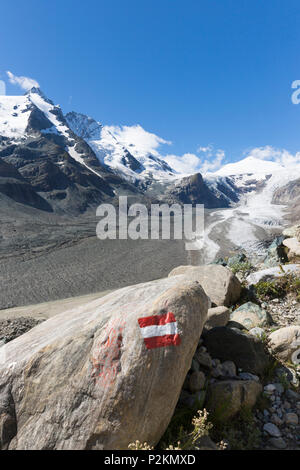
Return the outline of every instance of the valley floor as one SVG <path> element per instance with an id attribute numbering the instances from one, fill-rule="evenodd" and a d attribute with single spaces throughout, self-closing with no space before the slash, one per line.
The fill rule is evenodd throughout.
<path id="1" fill-rule="evenodd" d="M 212 263 L 217 257 L 229 256 L 242 249 L 256 255 L 264 252 L 267 242 L 283 231 L 285 213 L 282 206 L 273 206 L 260 193 L 243 201 L 237 206 L 229 209 L 205 210 L 205 225 L 204 248 L 198 251 L 186 251 L 184 240 L 109 240 L 101 241 L 94 236 L 97 222 L 93 216 L 64 219 L 57 216 L 45 216 L 41 211 L 41 218 L 21 212 L 17 218 L 11 218 L 8 208 L 5 213 L 3 204 L 1 213 L 2 223 L 0 227 L 0 309 L 35 304 L 105 291 L 164 277 L 176 266 L 190 264 L 196 265 Z"/>

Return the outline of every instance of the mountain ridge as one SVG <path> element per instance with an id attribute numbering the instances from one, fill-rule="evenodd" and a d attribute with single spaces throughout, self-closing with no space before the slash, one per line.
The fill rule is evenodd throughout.
<path id="1" fill-rule="evenodd" d="M 71 112 L 64 115 L 59 105 L 55 105 L 39 88 L 33 88 L 22 96 L 0 96 L 0 157 L 5 163 L 14 167 L 23 180 L 18 189 L 18 202 L 28 204 L 27 199 L 39 201 L 38 208 L 44 207 L 56 213 L 69 213 L 74 215 L 93 210 L 99 204 L 105 202 L 117 203 L 118 196 L 126 194 L 132 201 L 149 203 L 156 202 L 204 204 L 208 208 L 224 208 L 236 205 L 248 194 L 259 192 L 272 182 L 272 192 L 277 190 L 274 174 L 281 171 L 285 176 L 282 181 L 283 185 L 296 178 L 293 172 L 287 172 L 283 166 L 275 162 L 258 160 L 250 156 L 238 162 L 225 165 L 214 173 L 184 175 L 180 175 L 158 156 L 137 148 L 133 143 L 126 146 L 111 132 L 109 127 L 84 114 Z M 5 181 L 5 194 L 16 194 L 16 188 L 7 188 L 13 183 L 11 179 Z M 0 165 L 0 177 L 7 178 L 4 167 Z M 31 197 L 27 195 L 29 186 Z"/>

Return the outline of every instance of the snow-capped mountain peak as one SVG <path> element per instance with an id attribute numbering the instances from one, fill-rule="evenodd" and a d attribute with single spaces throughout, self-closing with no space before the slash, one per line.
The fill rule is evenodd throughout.
<path id="1" fill-rule="evenodd" d="M 220 169 L 213 174 L 223 176 L 228 176 L 249 174 L 271 174 L 276 171 L 280 171 L 285 168 L 281 165 L 273 161 L 259 159 L 252 156 L 249 156 L 237 162 L 225 165 Z"/>
<path id="2" fill-rule="evenodd" d="M 69 139 L 69 130 L 66 122 L 60 107 L 52 103 L 43 93 L 39 88 L 33 88 L 22 96 L 0 96 L 0 135 L 13 141 L 23 140 L 32 135 L 32 131 L 38 131 L 46 133 L 53 133 L 63 135 Z M 34 126 L 32 125 L 34 120 Z"/>
<path id="3" fill-rule="evenodd" d="M 72 112 L 67 114 L 66 118 L 69 126 L 73 132 L 85 140 L 87 144 L 91 147 L 100 162 L 106 165 L 126 179 L 133 182 L 140 181 L 142 182 L 150 178 L 156 180 L 164 180 L 174 178 L 175 172 L 166 162 L 146 152 L 137 151 L 133 142 L 130 146 L 130 150 L 111 132 L 109 126 L 104 126 L 90 117 L 79 113 Z"/>

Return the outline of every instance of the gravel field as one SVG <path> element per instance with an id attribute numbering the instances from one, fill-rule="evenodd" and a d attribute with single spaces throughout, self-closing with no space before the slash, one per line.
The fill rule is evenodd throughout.
<path id="1" fill-rule="evenodd" d="M 163 277 L 167 275 L 171 269 L 181 264 L 187 264 L 187 254 L 182 241 L 159 240 L 155 241 L 112 240 L 100 241 L 95 236 L 74 241 L 66 241 L 66 246 L 51 247 L 36 253 L 17 254 L 3 257 L 0 261 L 0 309 L 55 300 L 118 288 Z"/>

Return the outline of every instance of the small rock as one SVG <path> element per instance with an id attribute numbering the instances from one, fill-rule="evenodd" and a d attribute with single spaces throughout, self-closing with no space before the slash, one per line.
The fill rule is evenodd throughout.
<path id="1" fill-rule="evenodd" d="M 221 364 L 222 375 L 228 377 L 232 377 L 236 376 L 236 367 L 233 361 L 226 361 Z"/>
<path id="2" fill-rule="evenodd" d="M 245 380 L 253 380 L 257 382 L 261 381 L 260 380 L 258 376 L 250 373 L 244 372 L 240 372 L 238 376 L 239 376 L 240 379 Z"/>
<path id="3" fill-rule="evenodd" d="M 203 372 L 201 371 L 196 371 L 192 373 L 189 379 L 189 384 L 188 386 L 191 393 L 194 393 L 199 391 L 204 388 L 205 382 L 205 376 Z"/>
<path id="4" fill-rule="evenodd" d="M 230 317 L 231 321 L 241 325 L 241 327 L 250 330 L 256 327 L 267 325 L 268 319 L 266 311 L 262 309 L 256 304 L 252 302 L 247 302 L 239 307 L 239 308 L 233 311 Z"/>
<path id="5" fill-rule="evenodd" d="M 242 407 L 247 407 L 251 408 L 255 405 L 256 401 L 262 390 L 262 386 L 256 382 L 252 381 L 230 380 L 226 380 L 222 381 L 217 381 L 209 386 L 207 393 L 207 398 L 206 405 L 207 409 L 213 412 L 218 411 L 218 418 L 221 421 L 225 421 L 236 415 L 240 411 Z"/>
<path id="6" fill-rule="evenodd" d="M 297 426 L 299 421 L 298 417 L 296 413 L 290 412 L 285 415 L 285 420 L 286 424 L 290 425 L 294 425 Z"/>
<path id="7" fill-rule="evenodd" d="M 230 312 L 228 308 L 224 306 L 218 306 L 220 307 L 216 307 L 208 309 L 207 319 L 205 324 L 205 328 L 213 328 L 219 326 L 226 326 L 229 320 L 230 316 Z"/>
<path id="8" fill-rule="evenodd" d="M 286 393 L 287 397 L 288 398 L 292 400 L 300 400 L 300 394 L 290 389 L 288 389 Z"/>
<path id="9" fill-rule="evenodd" d="M 280 395 L 284 392 L 284 388 L 282 384 L 280 383 L 274 383 L 274 385 L 276 388 L 277 393 Z"/>
<path id="10" fill-rule="evenodd" d="M 281 426 L 283 423 L 282 419 L 281 418 L 280 419 L 278 415 L 274 414 L 271 417 L 271 422 L 277 426 Z"/>
<path id="11" fill-rule="evenodd" d="M 281 437 L 281 433 L 278 427 L 274 424 L 270 422 L 268 422 L 263 426 L 263 430 L 273 437 Z"/>
<path id="12" fill-rule="evenodd" d="M 217 378 L 221 376 L 222 374 L 222 369 L 221 365 L 218 365 L 212 369 L 211 373 L 212 377 Z"/>
<path id="13" fill-rule="evenodd" d="M 249 330 L 249 334 L 258 338 L 261 339 L 264 337 L 265 333 L 264 329 L 263 329 L 259 327 L 255 327 Z"/>
<path id="14" fill-rule="evenodd" d="M 218 359 L 213 359 L 212 362 L 213 367 L 216 367 L 221 364 L 221 361 Z"/>
<path id="15" fill-rule="evenodd" d="M 268 394 L 273 394 L 275 392 L 276 388 L 277 387 L 273 384 L 269 384 L 264 387 L 264 391 Z"/>
<path id="16" fill-rule="evenodd" d="M 269 439 L 268 443 L 277 449 L 284 449 L 288 446 L 287 445 L 283 438 L 279 437 L 278 438 L 274 437 L 273 437 Z"/>
<path id="17" fill-rule="evenodd" d="M 199 364 L 205 368 L 210 369 L 212 369 L 212 360 L 210 356 L 207 352 L 196 351 L 196 352 L 195 356 Z"/>

